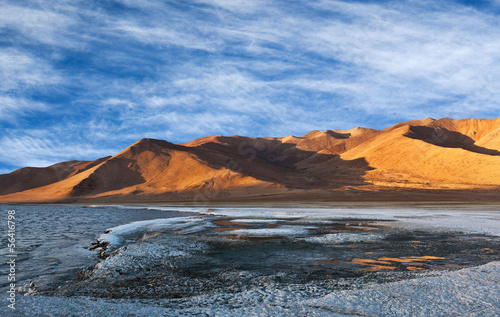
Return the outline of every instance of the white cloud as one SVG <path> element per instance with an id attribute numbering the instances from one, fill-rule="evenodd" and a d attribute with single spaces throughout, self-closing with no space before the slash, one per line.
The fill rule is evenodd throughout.
<path id="1" fill-rule="evenodd" d="M 199 103 L 202 99 L 199 95 L 195 94 L 182 94 L 182 95 L 170 97 L 160 96 L 155 95 L 151 97 L 146 98 L 144 102 L 144 106 L 148 106 L 156 108 L 167 107 L 172 107 L 182 106 L 186 108 L 191 108 L 195 105 Z"/>
<path id="2" fill-rule="evenodd" d="M 131 108 L 135 106 L 135 103 L 128 100 L 121 99 L 117 98 L 108 98 L 102 102 L 102 105 L 106 106 L 110 106 L 127 107 Z"/>
<path id="3" fill-rule="evenodd" d="M 12 137 L 5 136 L 0 139 L 0 147 L 10 150 L 0 152 L 0 161 L 15 166 L 45 167 L 62 161 L 71 160 L 92 160 L 109 155 L 117 154 L 116 149 L 99 149 L 95 148 L 90 144 L 66 144 L 52 138 L 42 138 L 25 135 L 24 136 Z"/>
<path id="4" fill-rule="evenodd" d="M 234 12 L 241 13 L 253 13 L 257 11 L 262 10 L 269 6 L 269 2 L 262 0 L 250 0 L 252 1 L 246 0 L 195 0 L 195 2 L 206 4 L 219 8 Z"/>
<path id="5" fill-rule="evenodd" d="M 193 34 L 174 29 L 168 25 L 151 27 L 137 24 L 129 20 L 120 20 L 111 25 L 114 29 L 114 30 L 131 37 L 138 41 L 148 44 L 179 46 L 192 49 L 197 49 L 209 51 L 214 51 L 216 47 L 216 43 L 212 40 Z"/>
<path id="6" fill-rule="evenodd" d="M 375 70 L 382 73 L 410 78 L 421 78 L 432 81 L 443 76 L 459 72 L 465 68 L 470 69 L 487 66 L 491 61 L 493 51 L 498 48 L 500 31 L 485 23 L 488 19 L 480 13 L 453 12 L 443 11 L 433 13 L 425 12 L 419 13 L 399 11 L 388 11 L 381 7 L 370 5 L 371 10 L 344 11 L 354 20 L 345 21 L 335 20 L 306 30 L 311 49 L 323 55 L 340 59 L 344 62 Z M 332 1 L 335 5 L 340 2 Z M 357 4 L 357 9 L 361 6 Z"/>
<path id="7" fill-rule="evenodd" d="M 212 134 L 217 131 L 228 130 L 227 127 L 234 131 L 234 126 L 244 126 L 246 121 L 248 121 L 248 117 L 244 115 L 239 115 L 223 113 L 202 112 L 193 114 L 180 113 L 176 112 L 171 112 L 169 113 L 160 113 L 140 120 L 140 123 L 144 125 L 150 125 L 158 127 L 163 131 L 165 137 L 169 138 L 178 135 L 179 131 L 186 135 L 207 135 Z"/>
<path id="8" fill-rule="evenodd" d="M 51 108 L 43 103 L 30 100 L 23 98 L 15 98 L 7 96 L 0 96 L 0 121 L 15 121 L 17 116 L 26 116 L 33 115 L 33 112 L 47 111 Z"/>
<path id="9" fill-rule="evenodd" d="M 2 10 L 0 17 L 0 28 L 12 28 L 18 31 L 33 41 L 40 42 L 46 44 L 59 46 L 62 45 L 68 45 L 70 41 L 61 34 L 75 22 L 73 17 L 56 11 L 63 11 L 68 7 L 56 2 L 38 1 L 32 1 L 29 6 L 24 6 L 4 4 L 1 6 Z M 73 40 L 70 43 L 75 44 Z"/>
<path id="10" fill-rule="evenodd" d="M 61 78 L 54 70 L 50 64 L 43 60 L 19 50 L 11 48 L 0 50 L 0 92 L 4 92 L 32 86 L 40 86 L 53 85 L 59 83 Z"/>

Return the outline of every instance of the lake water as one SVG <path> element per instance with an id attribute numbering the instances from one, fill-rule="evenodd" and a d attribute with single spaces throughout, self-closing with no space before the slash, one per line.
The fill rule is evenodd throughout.
<path id="1" fill-rule="evenodd" d="M 266 313 L 284 315 L 305 312 L 309 315 L 331 315 L 332 311 L 295 303 L 322 299 L 336 293 L 398 283 L 409 283 L 413 280 L 436 278 L 459 273 L 500 261 L 500 216 L 497 206 L 469 207 L 443 206 L 348 208 L 216 208 L 38 205 L 1 205 L 3 230 L 0 240 L 2 258 L 0 288 L 4 304 L 0 311 L 12 315 L 49 316 L 53 315 L 100 316 L 192 315 L 235 314 L 261 305 Z M 8 210 L 15 210 L 16 232 L 16 311 L 7 308 L 9 258 L 7 227 Z M 493 312 L 500 311 L 500 306 L 489 303 Z M 356 311 L 341 311 L 340 315 L 358 314 Z M 72 304 L 66 307 L 60 307 L 60 300 Z"/>

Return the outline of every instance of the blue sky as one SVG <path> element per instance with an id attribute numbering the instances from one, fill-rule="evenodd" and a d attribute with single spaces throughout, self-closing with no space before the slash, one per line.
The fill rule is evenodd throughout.
<path id="1" fill-rule="evenodd" d="M 45 166 L 62 161 L 76 159 L 89 160 L 116 153 L 137 140 L 147 137 L 182 143 L 207 135 L 233 135 L 270 136 L 302 135 L 311 130 L 346 129 L 358 126 L 384 128 L 401 121 L 431 117 L 476 118 L 500 118 L 500 1 L 444 1 L 230 0 L 203 0 L 161 1 L 149 0 L 85 1 L 71 0 L 43 1 L 3 0 L 0 5 L 0 173 L 6 173 L 23 166 Z"/>

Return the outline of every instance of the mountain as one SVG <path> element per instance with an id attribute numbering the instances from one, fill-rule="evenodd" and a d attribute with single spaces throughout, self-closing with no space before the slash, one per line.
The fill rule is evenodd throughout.
<path id="1" fill-rule="evenodd" d="M 110 157 L 105 157 L 92 162 L 84 161 L 69 161 L 60 163 L 44 168 L 25 167 L 8 174 L 0 175 L 0 195 L 4 195 L 12 193 L 19 192 L 34 188 L 40 187 L 54 183 L 77 174 L 99 164 Z"/>
<path id="2" fill-rule="evenodd" d="M 289 200 L 317 201 L 340 200 L 402 200 L 414 198 L 418 200 L 462 199 L 496 199 L 500 185 L 500 119 L 471 119 L 455 120 L 448 118 L 437 120 L 428 118 L 400 123 L 383 130 L 356 128 L 349 130 L 312 131 L 301 137 L 261 138 L 237 136 L 228 137 L 222 136 L 204 137 L 185 144 L 176 145 L 162 140 L 142 139 L 115 155 L 89 162 L 79 161 L 64 162 L 44 168 L 25 168 L 0 176 L 0 202 L 147 202 L 176 201 L 200 203 L 232 201 Z"/>

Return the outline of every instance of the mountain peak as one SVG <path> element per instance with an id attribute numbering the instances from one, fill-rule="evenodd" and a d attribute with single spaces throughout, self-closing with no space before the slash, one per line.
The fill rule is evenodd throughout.
<path id="1" fill-rule="evenodd" d="M 168 149 L 176 149 L 182 146 L 180 146 L 163 140 L 148 138 L 143 138 L 136 142 L 131 145 L 121 152 L 116 155 L 116 156 L 131 152 L 134 154 L 145 151 L 151 151 L 157 153 L 162 152 Z"/>
<path id="2" fill-rule="evenodd" d="M 131 145 L 134 146 L 144 146 L 157 145 L 161 145 L 165 146 L 174 145 L 174 144 L 164 140 L 159 139 L 147 138 L 143 138 L 133 144 Z"/>

